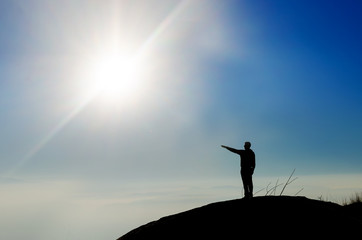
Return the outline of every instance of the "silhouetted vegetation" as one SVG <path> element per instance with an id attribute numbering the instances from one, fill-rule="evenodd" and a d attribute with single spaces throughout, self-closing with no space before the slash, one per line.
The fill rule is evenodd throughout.
<path id="1" fill-rule="evenodd" d="M 277 188 L 283 185 L 283 187 L 280 193 L 279 192 L 279 196 L 282 196 L 287 186 L 291 184 L 293 182 L 299 178 L 297 177 L 292 178 L 292 177 L 294 174 L 296 169 L 294 169 L 285 183 L 279 183 L 279 179 L 277 179 L 276 183 L 272 185 L 272 181 L 271 183 L 270 181 L 266 187 L 261 189 L 255 193 L 255 195 L 265 190 L 265 196 L 274 196 L 278 195 L 277 192 Z M 294 194 L 294 196 L 296 196 L 305 188 L 301 188 L 299 191 Z"/>
<path id="2" fill-rule="evenodd" d="M 362 193 L 355 193 L 355 194 L 349 197 L 349 199 L 344 199 L 342 203 L 343 206 L 344 204 L 344 206 L 358 203 L 362 203 Z"/>

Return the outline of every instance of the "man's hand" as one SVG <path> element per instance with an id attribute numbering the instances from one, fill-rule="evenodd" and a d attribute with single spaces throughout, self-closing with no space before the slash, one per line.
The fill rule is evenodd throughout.
<path id="1" fill-rule="evenodd" d="M 220 146 L 234 153 L 239 154 L 240 154 L 240 150 L 235 149 L 224 145 L 222 145 Z"/>

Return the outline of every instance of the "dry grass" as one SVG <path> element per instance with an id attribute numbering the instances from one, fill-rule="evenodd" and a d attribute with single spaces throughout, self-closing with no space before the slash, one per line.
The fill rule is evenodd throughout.
<path id="1" fill-rule="evenodd" d="M 344 206 L 356 203 L 361 203 L 362 201 L 362 193 L 355 193 L 355 194 L 349 197 L 349 199 L 347 199 L 347 198 L 342 201 L 342 205 L 344 205 Z"/>

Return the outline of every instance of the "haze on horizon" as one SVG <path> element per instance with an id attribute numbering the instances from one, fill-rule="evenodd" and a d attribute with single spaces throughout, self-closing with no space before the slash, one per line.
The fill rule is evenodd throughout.
<path id="1" fill-rule="evenodd" d="M 313 198 L 321 196 L 337 201 L 361 190 L 362 162 L 362 108 L 361 81 L 362 3 L 350 0 L 339 2 L 321 0 L 293 2 L 289 1 L 209 0 L 202 1 L 184 0 L 64 1 L 26 0 L 0 2 L 0 122 L 2 129 L 0 136 L 0 223 L 0 239 L 53 239 L 116 238 L 139 225 L 163 216 L 211 202 L 241 197 L 241 185 L 238 159 L 219 148 L 223 144 L 241 149 L 245 141 L 250 141 L 256 154 L 255 191 L 263 188 L 270 182 L 286 178 L 294 168 L 298 179 L 286 194 L 293 194 L 303 187 L 302 195 Z"/>

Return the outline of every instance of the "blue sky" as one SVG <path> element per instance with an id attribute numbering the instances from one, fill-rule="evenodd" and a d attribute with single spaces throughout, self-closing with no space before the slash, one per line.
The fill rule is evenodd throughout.
<path id="1" fill-rule="evenodd" d="M 362 29 L 361 4 L 357 1 L 215 1 L 160 0 L 144 1 L 63 1 L 0 1 L 0 122 L 2 129 L 0 136 L 0 187 L 3 209 L 11 220 L 1 219 L 6 225 L 2 232 L 3 238 L 16 239 L 31 235 L 35 238 L 74 239 L 89 237 L 118 237 L 134 227 L 161 216 L 215 201 L 240 197 L 239 158 L 221 148 L 221 144 L 241 149 L 244 141 L 250 141 L 256 154 L 257 166 L 254 177 L 257 189 L 262 189 L 270 182 L 285 178 L 295 169 L 298 180 L 288 194 L 293 194 L 302 188 L 305 196 L 316 198 L 322 195 L 333 200 L 361 190 L 362 156 L 362 97 L 360 93 L 362 89 Z M 11 230 L 26 226 L 31 218 L 36 218 L 33 228 L 16 234 Z M 86 231 L 103 222 L 113 222 L 99 231 Z M 41 227 L 45 222 L 49 225 L 46 232 Z"/>

